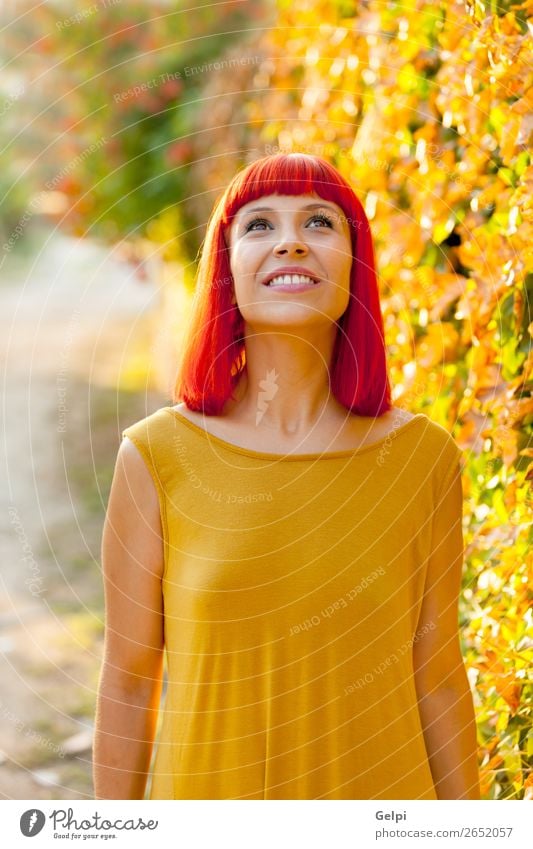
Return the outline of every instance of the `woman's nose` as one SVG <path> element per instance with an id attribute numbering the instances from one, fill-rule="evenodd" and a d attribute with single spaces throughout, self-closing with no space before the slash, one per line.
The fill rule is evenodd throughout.
<path id="1" fill-rule="evenodd" d="M 274 246 L 274 253 L 279 256 L 289 254 L 294 254 L 299 256 L 304 255 L 308 252 L 307 244 L 296 238 L 283 238 Z"/>

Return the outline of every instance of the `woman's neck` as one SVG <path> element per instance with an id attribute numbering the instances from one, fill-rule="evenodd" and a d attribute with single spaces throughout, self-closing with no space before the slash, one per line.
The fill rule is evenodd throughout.
<path id="1" fill-rule="evenodd" d="M 329 383 L 329 367 L 335 337 L 326 338 L 323 331 L 313 339 L 292 335 L 289 330 L 279 333 L 255 333 L 245 337 L 246 353 L 246 367 L 234 393 L 236 400 L 227 402 L 224 414 L 230 418 L 276 431 L 281 434 L 296 436 L 307 433 L 324 415 L 345 418 L 348 414 L 345 408 L 337 402 L 331 391 Z"/>

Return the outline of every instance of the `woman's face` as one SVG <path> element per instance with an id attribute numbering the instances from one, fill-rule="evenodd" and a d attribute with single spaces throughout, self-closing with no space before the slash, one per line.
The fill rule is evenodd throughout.
<path id="1" fill-rule="evenodd" d="M 292 196 L 272 194 L 246 204 L 239 209 L 226 235 L 229 246 L 231 267 L 237 304 L 246 322 L 252 325 L 268 325 L 281 326 L 337 322 L 349 305 L 352 251 L 349 225 L 341 207 L 314 194 Z M 314 282 L 297 278 L 297 272 L 310 275 Z"/>

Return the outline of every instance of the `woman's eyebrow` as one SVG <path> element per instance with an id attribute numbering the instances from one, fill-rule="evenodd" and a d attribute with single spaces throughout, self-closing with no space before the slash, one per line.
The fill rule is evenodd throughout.
<path id="1" fill-rule="evenodd" d="M 331 205 L 326 202 L 318 203 L 320 202 L 315 202 L 301 207 L 302 210 L 307 210 L 317 208 L 326 208 L 331 209 L 332 212 L 338 212 Z M 246 215 L 256 212 L 263 211 L 274 211 L 273 208 L 266 206 L 262 206 L 258 207 L 255 207 L 243 213 L 243 217 Z"/>

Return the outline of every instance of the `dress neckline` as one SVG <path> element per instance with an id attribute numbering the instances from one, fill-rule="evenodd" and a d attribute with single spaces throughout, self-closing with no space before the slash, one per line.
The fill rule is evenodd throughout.
<path id="1" fill-rule="evenodd" d="M 409 429 L 413 423 L 425 415 L 421 413 L 414 414 L 412 418 L 399 427 L 391 430 L 391 432 L 378 440 L 358 448 L 351 448 L 328 452 L 317 452 L 294 454 L 284 454 L 260 451 L 243 447 L 227 441 L 209 432 L 204 428 L 193 422 L 172 406 L 162 408 L 181 421 L 192 430 L 211 442 L 229 451 L 250 457 L 264 459 L 297 461 L 331 459 L 341 458 L 358 455 L 378 448 L 390 438 L 395 438 Z M 390 436 L 395 433 L 395 437 Z"/>

